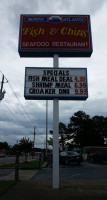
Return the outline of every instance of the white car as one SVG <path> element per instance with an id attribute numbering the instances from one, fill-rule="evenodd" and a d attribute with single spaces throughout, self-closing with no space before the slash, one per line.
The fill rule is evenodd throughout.
<path id="1" fill-rule="evenodd" d="M 6 154 L 2 153 L 0 153 L 0 157 L 6 157 Z"/>

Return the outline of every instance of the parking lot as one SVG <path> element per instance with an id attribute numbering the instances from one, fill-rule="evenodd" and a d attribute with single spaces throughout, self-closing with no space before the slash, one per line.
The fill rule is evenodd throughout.
<path id="1" fill-rule="evenodd" d="M 68 166 L 66 165 L 60 165 L 59 172 L 60 177 L 59 184 L 60 189 L 58 190 L 53 190 L 52 179 L 53 179 L 52 174 L 53 171 L 52 164 L 47 167 L 43 168 L 39 170 L 20 170 L 19 173 L 20 177 L 20 181 L 1 198 L 0 196 L 0 199 L 15 199 L 16 196 L 18 200 L 19 199 L 22 199 L 22 190 L 23 192 L 23 197 L 26 197 L 26 199 L 35 199 L 35 196 L 39 198 L 40 199 L 56 199 L 56 196 L 58 197 L 57 199 L 98 199 L 96 200 L 103 199 L 107 199 L 107 164 L 99 164 L 84 162 L 83 161 L 80 165 L 74 164 Z M 14 173 L 13 173 L 8 176 L 4 177 L 9 171 L 9 169 L 7 173 L 7 169 L 0 169 L 0 179 L 3 180 L 14 180 Z M 9 179 L 6 178 L 8 177 Z"/>
<path id="2" fill-rule="evenodd" d="M 1 156 L 0 159 L 0 164 L 6 164 L 11 163 L 15 163 L 16 159 L 16 156 L 7 156 L 3 158 Z M 20 156 L 19 158 L 19 162 L 21 162 L 25 160 L 25 156 Z M 28 156 L 28 160 L 32 160 L 32 156 Z M 35 158 L 35 157 L 34 156 L 34 158 Z"/>
<path id="3" fill-rule="evenodd" d="M 5 156 L 7 157 L 2 157 L 4 158 L 0 157 L 0 165 L 5 164 L 11 163 L 15 163 L 16 161 L 16 156 Z M 0 171 L 0 178 L 4 177 L 14 172 L 15 172 L 15 171 L 14 167 L 13 169 L 9 168 L 1 168 Z M 25 161 L 25 157 L 24 156 L 20 156 L 19 158 L 19 162 L 21 162 Z M 32 156 L 28 156 L 28 160 L 32 160 Z M 34 159 L 36 159 L 35 155 L 33 158 Z"/>
<path id="4" fill-rule="evenodd" d="M 60 180 L 73 180 L 82 179 L 86 180 L 91 179 L 103 180 L 107 179 L 107 163 L 97 164 L 99 163 L 91 163 L 83 161 L 80 165 L 75 164 L 75 163 L 71 165 L 64 165 L 60 164 L 59 170 L 59 174 Z M 35 169 L 35 172 L 32 178 L 30 179 L 35 180 L 41 179 L 39 180 L 46 179 L 52 179 L 53 172 L 52 165 L 51 163 L 48 167 L 44 168 L 41 169 L 37 171 Z M 5 158 L 0 158 L 0 164 L 6 163 L 15 162 L 15 157 L 9 157 Z M 5 176 L 15 170 L 13 169 L 0 169 L 0 177 L 3 176 Z M 20 157 L 20 161 L 24 160 L 24 157 Z M 29 159 L 32 159 L 30 156 Z"/>
<path id="5" fill-rule="evenodd" d="M 59 172 L 60 180 L 62 179 L 63 181 L 63 179 L 67 180 L 78 179 L 107 179 L 107 163 L 99 164 L 84 162 L 82 162 L 81 165 L 77 166 L 79 165 L 73 164 L 68 166 L 66 165 L 60 165 Z M 44 168 L 38 171 L 32 178 L 32 180 L 43 179 L 52 179 L 52 166 L 48 166 L 47 168 Z"/>

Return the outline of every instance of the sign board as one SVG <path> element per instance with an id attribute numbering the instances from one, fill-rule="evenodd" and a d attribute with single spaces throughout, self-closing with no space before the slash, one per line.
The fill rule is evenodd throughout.
<path id="1" fill-rule="evenodd" d="M 25 74 L 25 88 L 24 95 L 25 99 L 29 99 L 36 100 L 36 99 L 41 100 L 52 100 L 56 98 L 62 100 L 86 100 L 88 97 L 87 75 L 87 69 L 85 68 L 49 68 L 43 67 L 45 68 L 33 67 L 26 67 Z"/>
<path id="2" fill-rule="evenodd" d="M 19 44 L 19 53 L 21 57 L 52 57 L 55 53 L 59 55 L 59 57 L 87 57 L 91 56 L 92 50 L 92 42 L 91 33 L 90 16 L 88 15 L 28 15 L 24 14 L 26 15 L 21 15 L 20 23 Z"/>

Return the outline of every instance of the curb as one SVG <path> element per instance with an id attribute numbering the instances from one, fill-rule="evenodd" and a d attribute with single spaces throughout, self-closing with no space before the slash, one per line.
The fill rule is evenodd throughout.
<path id="1" fill-rule="evenodd" d="M 40 167 L 43 168 L 44 168 L 48 166 L 48 162 L 46 162 Z"/>
<path id="2" fill-rule="evenodd" d="M 26 170 L 28 169 L 25 170 L 19 169 L 19 180 L 29 180 L 30 179 L 34 176 L 35 172 L 36 174 L 38 170 L 41 170 L 39 169 L 34 169 Z M 0 180 L 15 180 L 15 169 L 13 172 L 5 176 L 0 177 Z M 40 167 L 42 168 L 46 168 L 48 166 L 48 162 L 46 162 Z"/>

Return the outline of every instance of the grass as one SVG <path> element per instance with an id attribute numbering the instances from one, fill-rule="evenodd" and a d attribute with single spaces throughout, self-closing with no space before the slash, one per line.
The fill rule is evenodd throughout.
<path id="1" fill-rule="evenodd" d="M 39 163 L 37 160 L 33 161 L 35 160 L 31 161 L 23 162 L 19 163 L 19 168 L 23 169 L 21 170 L 28 169 L 39 169 L 42 165 L 44 162 L 41 162 L 40 166 Z M 0 165 L 0 168 L 15 168 L 15 163 L 9 163 L 11 164 L 6 164 Z"/>
<path id="2" fill-rule="evenodd" d="M 1 182 L 0 180 L 0 196 L 9 189 L 17 182 L 15 181 L 9 181 L 11 180 L 7 181 L 2 180 Z"/>
<path id="3" fill-rule="evenodd" d="M 29 161 L 31 162 L 27 161 L 29 162 L 24 162 L 20 163 L 21 170 L 22 169 L 36 169 L 40 168 L 41 165 L 40 166 L 38 161 Z M 44 163 L 40 163 L 42 164 Z"/>
<path id="4" fill-rule="evenodd" d="M 0 168 L 14 168 L 15 167 L 15 163 L 11 163 L 7 164 L 0 164 Z"/>

